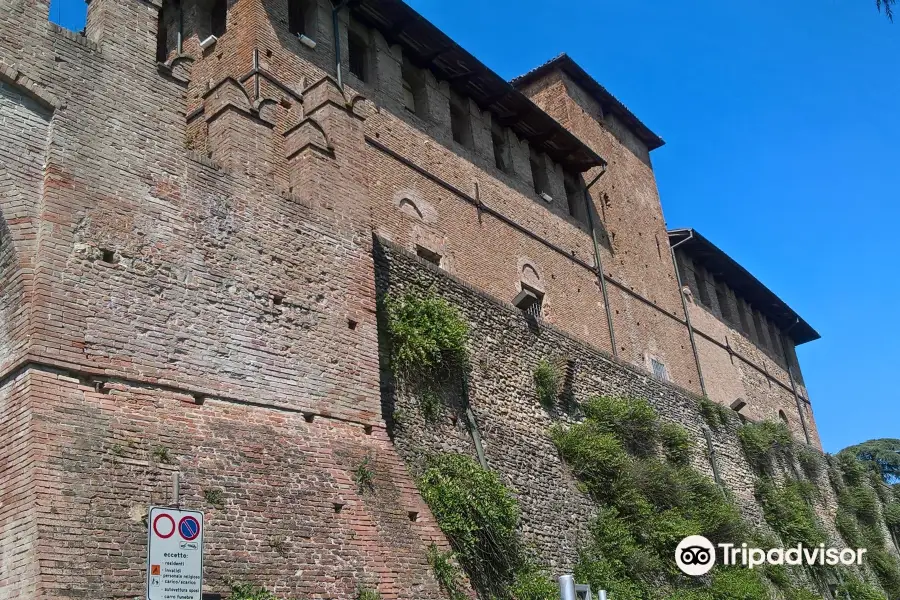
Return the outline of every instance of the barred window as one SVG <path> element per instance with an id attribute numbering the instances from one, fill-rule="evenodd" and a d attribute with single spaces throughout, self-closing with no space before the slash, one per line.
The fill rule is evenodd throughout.
<path id="1" fill-rule="evenodd" d="M 656 359 L 651 357 L 650 359 L 653 376 L 657 379 L 661 381 L 668 382 L 669 378 L 666 367 L 664 363 Z"/>

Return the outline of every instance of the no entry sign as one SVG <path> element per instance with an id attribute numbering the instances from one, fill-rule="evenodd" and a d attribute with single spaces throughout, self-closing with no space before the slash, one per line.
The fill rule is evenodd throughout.
<path id="1" fill-rule="evenodd" d="M 160 507 L 151 507 L 149 515 L 148 534 L 147 600 L 201 600 L 202 585 L 203 533 L 203 514 L 195 511 L 186 511 Z"/>

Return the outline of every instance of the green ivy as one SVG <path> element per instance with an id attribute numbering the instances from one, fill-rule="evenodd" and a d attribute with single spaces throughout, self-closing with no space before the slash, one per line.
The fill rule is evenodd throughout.
<path id="1" fill-rule="evenodd" d="M 796 457 L 801 468 L 806 477 L 813 481 L 817 480 L 822 473 L 824 466 L 824 460 L 821 454 L 808 446 L 802 445 L 797 445 L 795 452 Z"/>
<path id="2" fill-rule="evenodd" d="M 548 360 L 542 359 L 535 369 L 533 375 L 536 393 L 541 404 L 548 408 L 554 405 L 559 394 L 560 376 L 559 369 Z"/>
<path id="3" fill-rule="evenodd" d="M 515 600 L 557 600 L 559 597 L 559 590 L 558 583 L 554 582 L 546 573 L 534 567 L 528 566 L 522 568 L 515 574 L 513 582 L 510 588 L 510 596 Z"/>
<path id="4" fill-rule="evenodd" d="M 435 577 L 441 587 L 449 596 L 451 600 L 466 600 L 465 585 L 460 568 L 452 551 L 445 552 L 441 552 L 434 543 L 429 547 L 427 557 Z"/>
<path id="5" fill-rule="evenodd" d="M 384 303 L 391 344 L 391 362 L 394 372 L 398 377 L 410 380 L 443 379 L 466 364 L 468 356 L 467 348 L 468 326 L 458 310 L 443 299 L 433 294 L 419 295 L 412 292 L 399 296 L 388 295 Z"/>

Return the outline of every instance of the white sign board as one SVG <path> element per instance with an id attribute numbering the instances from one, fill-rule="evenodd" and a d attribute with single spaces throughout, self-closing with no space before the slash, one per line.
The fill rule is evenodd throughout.
<path id="1" fill-rule="evenodd" d="M 161 507 L 151 507 L 148 522 L 147 600 L 201 600 L 202 584 L 203 541 L 203 513 L 195 511 L 184 511 Z"/>

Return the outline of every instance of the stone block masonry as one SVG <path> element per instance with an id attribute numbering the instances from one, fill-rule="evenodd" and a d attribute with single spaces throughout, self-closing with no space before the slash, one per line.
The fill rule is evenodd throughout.
<path id="1" fill-rule="evenodd" d="M 577 487 L 548 434 L 551 425 L 578 420 L 577 402 L 599 395 L 647 399 L 663 420 L 680 424 L 692 434 L 692 465 L 713 479 L 711 450 L 723 485 L 731 492 L 746 519 L 757 527 L 766 528 L 761 507 L 755 495 L 756 478 L 744 454 L 736 434 L 737 414 L 730 428 L 711 429 L 700 412 L 700 397 L 687 390 L 665 383 L 574 338 L 552 325 L 532 321 L 516 308 L 462 282 L 387 240 L 379 239 L 375 243 L 378 295 L 437 294 L 459 309 L 470 327 L 470 368 L 467 374 L 467 398 L 460 387 L 449 389 L 450 405 L 436 420 L 426 422 L 419 397 L 397 385 L 389 370 L 382 371 L 383 408 L 394 443 L 414 474 L 422 471 L 426 455 L 441 452 L 458 452 L 478 456 L 463 411 L 470 406 L 475 419 L 487 462 L 517 494 L 522 511 L 522 533 L 526 542 L 536 548 L 542 563 L 555 574 L 570 570 L 588 539 L 588 528 L 598 507 Z M 550 410 L 540 404 L 534 385 L 534 370 L 543 359 L 565 365 L 565 376 L 560 401 Z M 819 493 L 815 507 L 833 544 L 843 547 L 843 542 L 833 523 L 838 499 L 824 472 L 814 483 Z M 704 429 L 709 434 L 712 446 L 707 445 Z"/>

